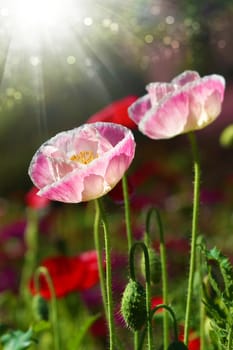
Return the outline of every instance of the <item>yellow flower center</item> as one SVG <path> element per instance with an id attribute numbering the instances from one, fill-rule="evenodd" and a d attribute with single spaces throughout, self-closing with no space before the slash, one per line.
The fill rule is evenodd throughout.
<path id="1" fill-rule="evenodd" d="M 75 161 L 83 164 L 87 164 L 94 160 L 96 158 L 97 158 L 92 151 L 82 151 L 77 154 L 72 155 L 70 158 L 71 161 Z"/>

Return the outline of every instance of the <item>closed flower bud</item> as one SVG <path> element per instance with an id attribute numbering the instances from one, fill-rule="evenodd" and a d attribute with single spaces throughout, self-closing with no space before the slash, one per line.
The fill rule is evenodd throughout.
<path id="1" fill-rule="evenodd" d="M 181 341 L 175 341 L 173 342 L 172 342 L 169 346 L 167 350 L 188 350 L 188 347 Z"/>
<path id="2" fill-rule="evenodd" d="M 161 264 L 160 257 L 157 252 L 153 249 L 152 248 L 148 248 L 149 261 L 150 269 L 150 279 L 153 284 L 159 283 L 161 279 Z M 145 261 L 143 256 L 142 255 L 141 264 L 141 270 L 143 275 L 145 275 Z"/>
<path id="3" fill-rule="evenodd" d="M 143 325 L 145 324 L 147 315 L 146 308 L 146 295 L 145 290 L 140 283 L 136 281 L 130 280 L 124 291 L 121 303 L 121 312 L 124 319 L 127 325 L 131 330 L 135 331 L 140 330 Z"/>
<path id="4" fill-rule="evenodd" d="M 45 299 L 38 294 L 36 294 L 33 298 L 32 306 L 35 319 L 39 321 L 40 320 L 48 321 L 49 317 L 49 312 L 48 305 Z"/>

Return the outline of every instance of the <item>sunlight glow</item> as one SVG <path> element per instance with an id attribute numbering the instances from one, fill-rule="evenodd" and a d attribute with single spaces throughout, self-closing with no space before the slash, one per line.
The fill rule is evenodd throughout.
<path id="1" fill-rule="evenodd" d="M 64 4 L 60 3 L 55 0 L 50 1 L 46 0 L 35 1 L 29 0 L 23 0 L 16 3 L 14 16 L 17 22 L 22 25 L 28 26 L 32 26 L 51 25 L 55 23 L 62 18 Z"/>
<path id="2" fill-rule="evenodd" d="M 12 0 L 10 6 L 9 4 L 8 13 L 11 21 L 11 25 L 24 36 L 32 35 L 32 31 L 34 36 L 40 36 L 47 32 L 52 31 L 59 31 L 65 23 L 69 22 L 71 18 L 75 8 L 74 1 L 72 0 Z M 76 8 L 77 11 L 77 5 Z"/>

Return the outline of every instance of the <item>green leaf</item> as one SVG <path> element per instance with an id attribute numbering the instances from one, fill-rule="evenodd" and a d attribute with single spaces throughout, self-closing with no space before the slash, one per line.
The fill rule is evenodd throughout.
<path id="1" fill-rule="evenodd" d="M 46 331 L 51 329 L 51 323 L 48 321 L 42 320 L 33 324 L 32 328 L 34 333 L 38 333 Z"/>
<path id="2" fill-rule="evenodd" d="M 81 327 L 79 327 L 79 330 L 69 342 L 68 345 L 68 349 L 69 349 L 73 350 L 74 348 L 77 349 L 79 348 L 86 334 L 90 327 L 100 316 L 100 314 L 95 314 L 97 315 L 88 316 L 84 321 Z"/>
<path id="3" fill-rule="evenodd" d="M 30 327 L 29 330 L 25 332 L 19 330 L 13 331 L 11 331 L 2 336 L 0 339 L 2 345 L 4 350 L 23 350 L 28 348 L 32 343 L 37 341 L 33 338 L 33 331 Z"/>
<path id="4" fill-rule="evenodd" d="M 208 276 L 203 284 L 204 303 L 206 308 L 207 314 L 211 321 L 210 336 L 213 344 L 215 344 L 219 350 L 227 349 L 226 348 L 228 341 L 228 332 L 232 329 L 233 319 L 233 268 L 228 258 L 221 253 L 216 247 L 210 250 L 205 249 L 203 250 L 205 257 L 206 265 Z"/>

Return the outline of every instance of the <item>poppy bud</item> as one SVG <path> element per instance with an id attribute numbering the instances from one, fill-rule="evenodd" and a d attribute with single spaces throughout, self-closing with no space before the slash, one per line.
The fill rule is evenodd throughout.
<path id="1" fill-rule="evenodd" d="M 147 315 L 146 308 L 146 295 L 144 287 L 138 282 L 133 280 L 130 280 L 124 291 L 121 303 L 121 313 L 127 325 L 131 330 L 136 331 L 140 329 L 145 324 Z"/>
<path id="2" fill-rule="evenodd" d="M 35 319 L 39 321 L 40 320 L 48 321 L 49 317 L 49 312 L 48 305 L 46 301 L 43 297 L 38 294 L 36 294 L 33 298 L 32 306 L 34 317 L 35 315 Z"/>
<path id="3" fill-rule="evenodd" d="M 152 248 L 148 248 L 149 261 L 150 269 L 150 279 L 153 284 L 159 283 L 161 279 L 161 264 L 160 257 L 157 252 L 153 249 Z M 145 264 L 144 257 L 142 257 L 141 262 L 141 270 L 143 275 L 145 275 Z"/>
<path id="4" fill-rule="evenodd" d="M 169 346 L 167 350 L 188 350 L 188 347 L 181 341 L 175 341 L 173 342 L 172 342 Z"/>

